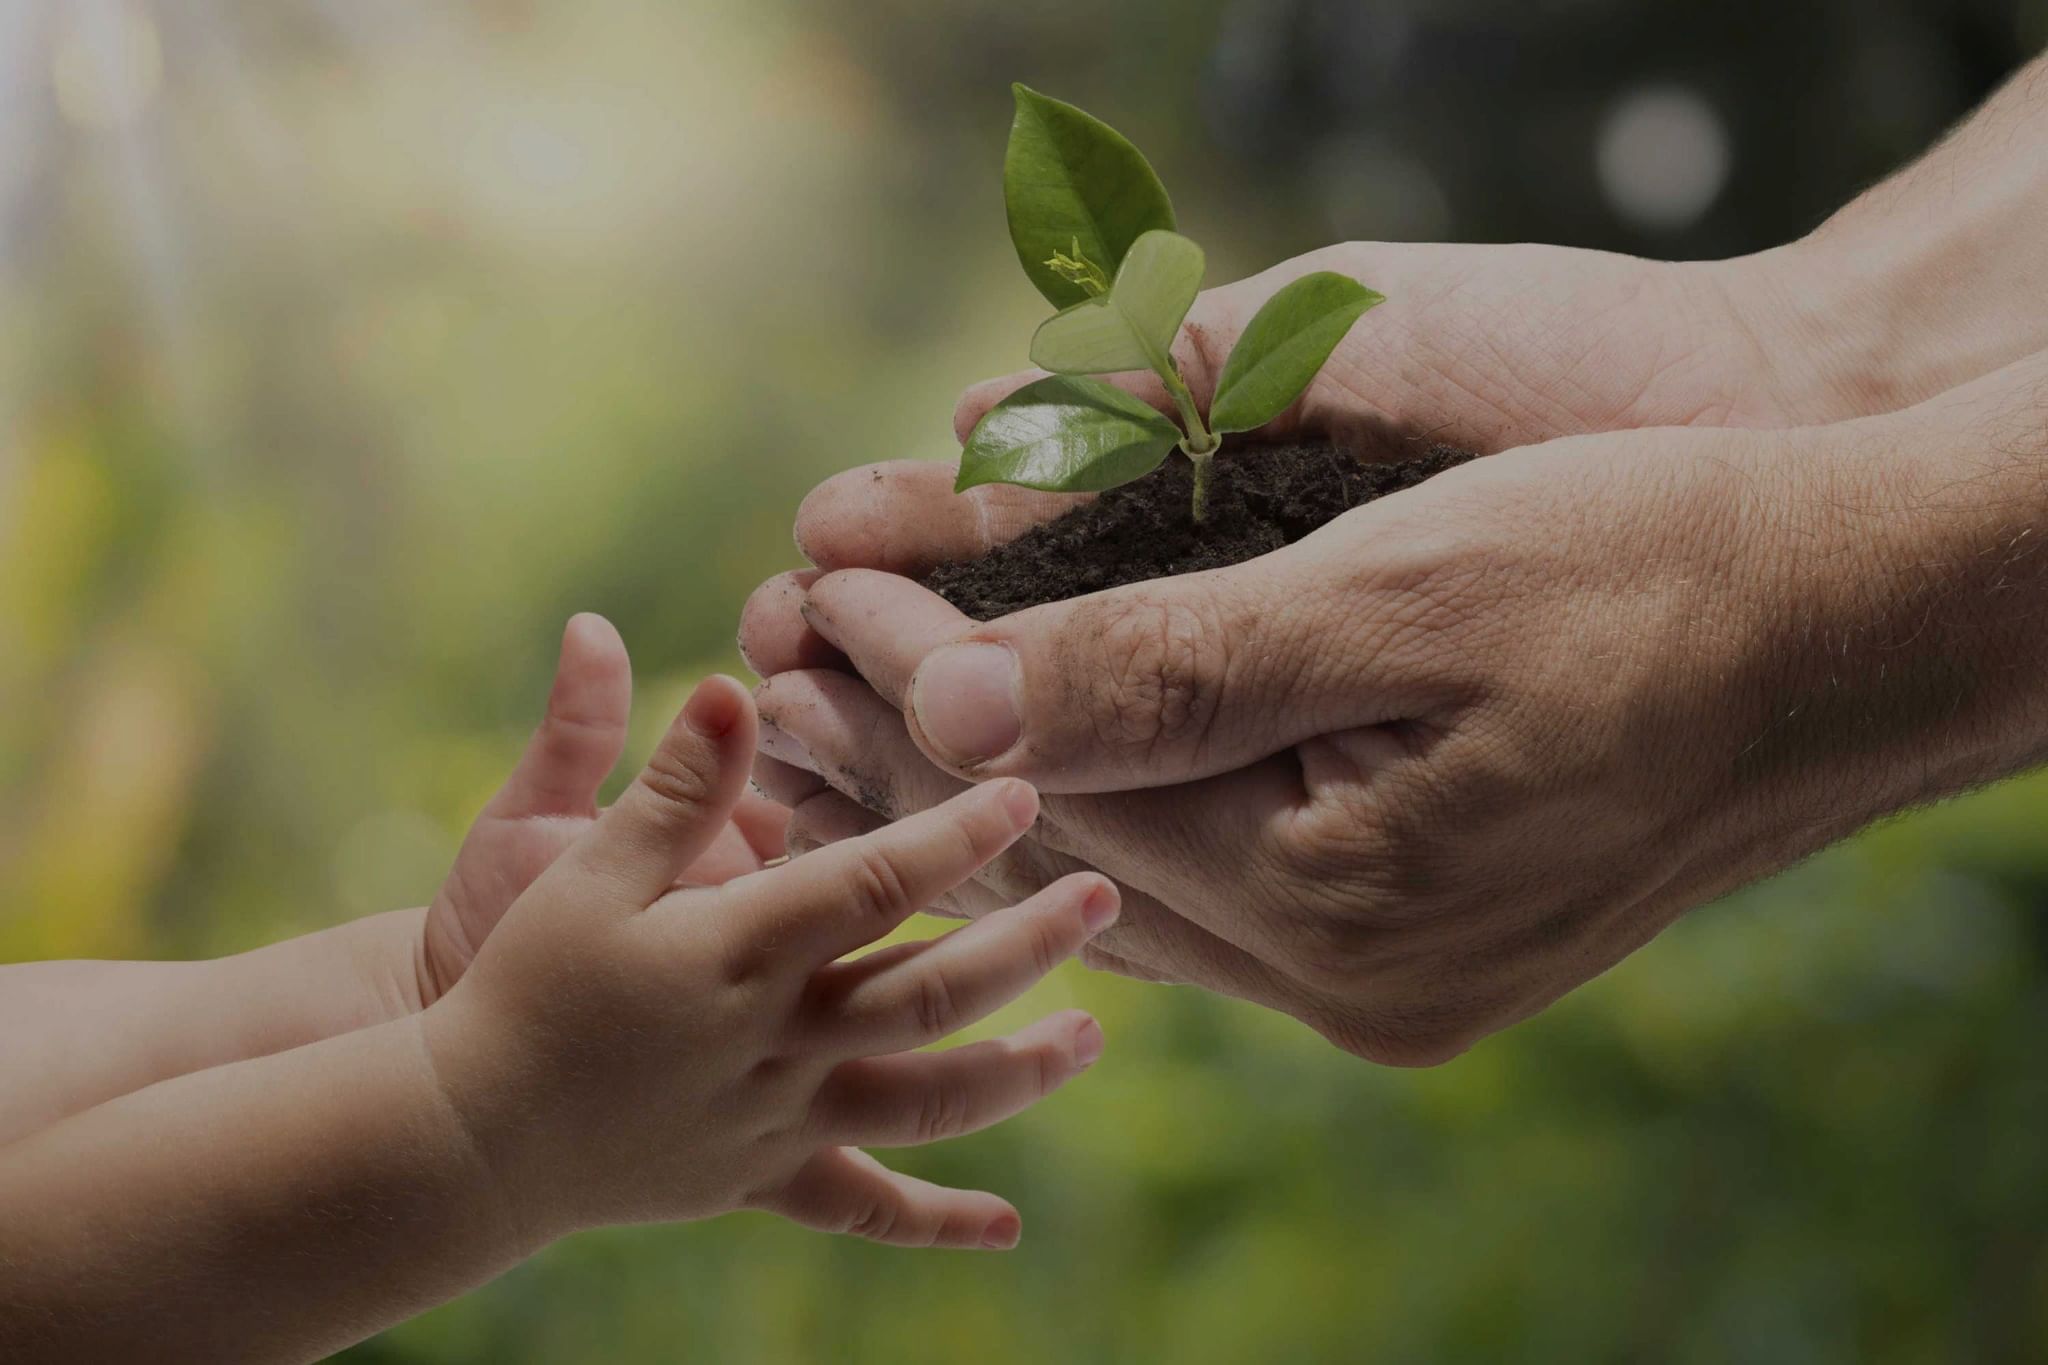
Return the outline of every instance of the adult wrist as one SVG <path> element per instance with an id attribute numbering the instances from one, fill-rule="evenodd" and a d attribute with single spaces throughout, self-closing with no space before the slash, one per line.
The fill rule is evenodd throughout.
<path id="1" fill-rule="evenodd" d="M 1900 411 L 2048 347 L 2048 319 L 2037 303 L 2048 282 L 2048 245 L 2035 226 L 2048 211 L 2048 194 L 2020 183 L 1977 195 L 1939 218 L 1860 202 L 1805 237 L 1777 248 L 1708 267 L 1724 271 L 1723 288 L 1775 381 L 1791 388 L 1791 408 L 1801 421 L 1815 424 Z"/>
<path id="2" fill-rule="evenodd" d="M 2048 356 L 2030 378 L 2014 366 L 1942 399 L 1891 415 L 1771 439 L 1791 442 L 1783 457 L 1797 488 L 1778 518 L 1773 627 L 1793 664 L 1777 709 L 1790 754 L 1810 753 L 1824 805 L 1868 801 L 1866 819 L 2020 771 L 2048 754 L 2048 643 L 2033 624 L 2048 607 L 2048 557 L 2032 553 L 2031 541 L 2048 513 L 2048 428 L 2035 419 L 2030 436 L 2020 436 L 2030 388 L 2048 382 Z"/>

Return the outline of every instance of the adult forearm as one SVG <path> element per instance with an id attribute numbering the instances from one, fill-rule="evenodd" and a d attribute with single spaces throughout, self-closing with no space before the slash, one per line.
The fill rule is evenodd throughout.
<path id="1" fill-rule="evenodd" d="M 1757 590 L 1770 605 L 1749 656 L 1760 661 L 1760 724 L 1743 761 L 1743 784 L 1769 790 L 1771 776 L 1795 775 L 1792 804 L 1777 815 L 1858 824 L 1891 811 L 2020 771 L 2048 757 L 2048 473 L 2048 353 L 2044 351 L 1898 414 L 1794 434 L 1807 444 L 1792 497 L 1757 499 L 1754 514 L 1772 570 Z"/>
<path id="2" fill-rule="evenodd" d="M 480 1283 L 533 1250 L 537 1241 L 511 1217 L 460 1118 L 444 1098 L 415 1016 L 276 1055 L 165 1081 L 64 1120 L 0 1150 L 0 1358 L 22 1362 L 93 1360 L 295 1360 L 315 1358 Z"/>
<path id="3" fill-rule="evenodd" d="M 2048 312 L 2040 305 L 2048 284 L 2048 56 L 2023 67 L 1994 97 L 1921 159 L 1859 197 L 1805 239 L 1742 262 L 1741 280 L 1757 319 L 1758 344 L 1771 355 L 1773 369 L 1816 372 L 1836 400 L 1834 416 L 1849 417 L 1901 409 L 2048 347 Z"/>
<path id="4" fill-rule="evenodd" d="M 373 916 L 231 957 L 199 962 L 48 962 L 0 967 L 0 1142 L 6 1142 L 69 1115 L 167 1078 L 295 1047 L 397 1017 L 419 1007 L 416 962 L 423 910 L 408 910 Z"/>

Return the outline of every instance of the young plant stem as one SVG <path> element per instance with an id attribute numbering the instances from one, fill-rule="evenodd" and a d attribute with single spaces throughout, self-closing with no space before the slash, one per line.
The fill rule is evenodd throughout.
<path id="1" fill-rule="evenodd" d="M 1204 524 L 1207 513 L 1207 497 L 1213 458 L 1221 439 L 1209 431 L 1188 389 L 1171 358 L 1147 347 L 1148 357 L 1171 397 L 1184 428 L 1184 435 L 1179 447 L 1194 465 L 1192 516 L 1196 524 Z"/>
<path id="2" fill-rule="evenodd" d="M 1210 479 L 1213 463 L 1213 454 L 1196 455 L 1191 451 L 1187 451 L 1193 467 L 1192 519 L 1198 525 L 1205 524 L 1207 517 L 1207 504 Z"/>

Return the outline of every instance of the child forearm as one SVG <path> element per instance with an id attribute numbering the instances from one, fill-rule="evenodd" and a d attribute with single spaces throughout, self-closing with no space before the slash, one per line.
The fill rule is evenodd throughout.
<path id="1" fill-rule="evenodd" d="M 461 1120 L 445 1099 L 415 1015 L 291 1051 L 190 1074 L 108 1101 L 0 1149 L 0 1359 L 19 1362 L 98 1360 L 299 1360 L 316 1358 L 484 1281 L 535 1249 L 539 1242 L 511 1217 Z"/>
<path id="2" fill-rule="evenodd" d="M 199 962 L 70 961 L 0 966 L 0 1144 L 154 1082 L 214 1066 L 274 1053 L 398 1017 L 419 1008 L 417 956 L 423 910 L 404 910 L 370 917 L 234 956 Z"/>

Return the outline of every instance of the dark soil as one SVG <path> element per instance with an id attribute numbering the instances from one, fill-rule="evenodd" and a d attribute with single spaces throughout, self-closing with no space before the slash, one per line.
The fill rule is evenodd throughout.
<path id="1" fill-rule="evenodd" d="M 1192 464 L 1177 454 L 1151 474 L 1110 492 L 976 559 L 940 565 L 923 583 L 969 616 L 985 621 L 1033 606 L 1149 579 L 1221 567 L 1255 558 L 1302 538 L 1347 510 L 1406 488 L 1473 458 L 1472 451 L 1431 443 L 1420 456 L 1397 462 L 1364 462 L 1330 443 L 1227 446 L 1215 459 L 1206 522 L 1196 525 L 1191 514 Z"/>

